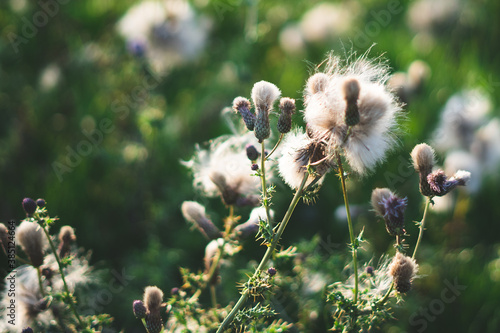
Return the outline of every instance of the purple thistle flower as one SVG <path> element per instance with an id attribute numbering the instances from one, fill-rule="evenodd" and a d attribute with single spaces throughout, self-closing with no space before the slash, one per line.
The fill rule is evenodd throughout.
<path id="1" fill-rule="evenodd" d="M 133 303 L 133 310 L 135 317 L 141 319 L 146 317 L 147 309 L 142 300 L 135 300 Z"/>
<path id="2" fill-rule="evenodd" d="M 404 212 L 407 206 L 407 198 L 401 198 L 397 196 L 388 189 L 386 188 L 382 189 L 378 188 L 373 190 L 371 202 L 376 214 L 384 218 L 387 231 L 391 236 L 400 236 L 405 234 L 404 223 Z"/>
<path id="3" fill-rule="evenodd" d="M 460 170 L 452 177 L 448 178 L 444 172 L 444 171 L 439 169 L 432 173 L 427 176 L 427 181 L 434 196 L 443 196 L 451 191 L 458 186 L 465 186 L 467 182 L 470 178 L 470 172 Z"/>

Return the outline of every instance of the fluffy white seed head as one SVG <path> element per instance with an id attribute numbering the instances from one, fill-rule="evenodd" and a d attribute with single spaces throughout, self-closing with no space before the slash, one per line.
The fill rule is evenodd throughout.
<path id="1" fill-rule="evenodd" d="M 330 56 L 325 74 L 327 79 L 325 89 L 319 93 L 310 95 L 310 89 L 306 90 L 304 118 L 309 127 L 317 136 L 322 138 L 326 137 L 330 148 L 343 147 L 347 161 L 353 170 L 362 175 L 384 159 L 386 152 L 395 144 L 394 131 L 401 109 L 394 95 L 386 88 L 385 84 L 388 77 L 386 66 L 381 63 L 370 62 L 363 57 L 350 63 L 344 63 L 338 58 Z M 358 95 L 359 123 L 351 127 L 349 136 L 346 136 L 348 128 L 345 122 L 345 112 L 347 104 L 345 90 L 346 86 L 354 89 L 348 89 L 351 97 Z M 357 82 L 356 86 L 348 85 L 349 82 Z"/>
<path id="2" fill-rule="evenodd" d="M 155 312 L 159 311 L 163 301 L 163 294 L 162 290 L 155 286 L 149 286 L 145 288 L 143 300 L 149 312 Z"/>
<path id="3" fill-rule="evenodd" d="M 275 100 L 279 98 L 281 94 L 281 92 L 277 86 L 269 82 L 265 81 L 260 81 L 255 83 L 252 89 L 251 95 L 253 102 L 257 109 L 257 112 L 269 112 Z"/>
<path id="4" fill-rule="evenodd" d="M 33 266 L 38 267 L 42 265 L 44 257 L 44 252 L 46 245 L 45 236 L 43 231 L 39 225 L 35 223 L 27 221 L 23 221 L 16 230 L 16 234 L 17 240 L 26 254 L 28 255 Z"/>
<path id="5" fill-rule="evenodd" d="M 431 172 L 433 167 L 435 163 L 435 153 L 433 148 L 425 143 L 421 143 L 416 145 L 411 152 L 411 156 L 413 163 L 414 168 L 416 172 L 423 173 L 427 173 Z"/>

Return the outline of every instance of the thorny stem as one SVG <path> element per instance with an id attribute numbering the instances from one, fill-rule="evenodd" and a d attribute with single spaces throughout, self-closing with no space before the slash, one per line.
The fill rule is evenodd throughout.
<path id="1" fill-rule="evenodd" d="M 270 218 L 269 204 L 267 194 L 266 178 L 265 165 L 266 158 L 265 157 L 265 143 L 264 145 L 265 140 L 262 140 L 261 147 L 261 174 L 262 190 L 262 194 L 263 198 L 262 199 L 264 207 L 265 207 L 267 220 L 268 221 L 268 225 L 272 228 L 272 222 Z"/>
<path id="2" fill-rule="evenodd" d="M 412 259 L 414 259 L 416 255 L 417 251 L 422 239 L 428 210 L 429 206 L 431 202 L 431 198 L 429 197 L 427 197 L 424 211 L 422 219 L 420 223 L 419 224 L 419 229 L 420 229 L 417 241 L 415 247 L 412 257 Z"/>
<path id="3" fill-rule="evenodd" d="M 40 267 L 36 267 L 38 279 L 39 287 L 40 291 L 42 295 L 42 297 L 45 297 L 45 293 L 43 287 L 41 273 L 41 269 Z"/>
<path id="4" fill-rule="evenodd" d="M 271 257 L 276 248 L 281 237 L 292 215 L 294 210 L 300 199 L 305 185 L 309 175 L 306 171 L 303 179 L 292 200 L 286 212 L 284 217 L 277 230 L 273 238 L 273 240 L 267 249 L 261 261 L 253 275 L 254 278 L 263 268 Z M 222 323 L 218 328 L 217 333 L 222 333 L 225 327 L 230 324 L 237 312 L 242 307 L 249 296 L 249 291 L 247 288 L 242 294 L 237 302 L 231 311 L 226 317 Z"/>
<path id="5" fill-rule="evenodd" d="M 270 153 L 265 156 L 265 160 L 268 160 L 271 155 L 275 152 L 282 140 L 284 136 L 284 132 L 283 134 L 282 132 L 277 142 L 274 147 L 271 151 Z"/>
<path id="6" fill-rule="evenodd" d="M 346 211 L 349 230 L 350 239 L 352 251 L 354 273 L 355 277 L 354 294 L 354 303 L 357 304 L 358 288 L 358 279 L 357 246 L 355 243 L 354 232 L 351 217 L 348 198 L 347 194 L 344 171 L 342 165 L 342 161 L 340 156 L 337 152 L 336 156 L 338 167 L 338 171 L 340 179 L 341 179 L 342 189 Z"/>
<path id="7" fill-rule="evenodd" d="M 66 282 L 65 276 L 61 262 L 53 242 L 48 232 L 44 226 L 41 226 L 41 227 L 49 241 L 50 246 L 56 260 L 58 264 L 59 269 L 63 283 L 65 291 L 67 294 L 70 300 L 69 305 L 77 320 L 80 327 L 84 327 L 82 320 L 79 315 L 75 307 L 74 301 L 71 293 L 70 292 Z"/>

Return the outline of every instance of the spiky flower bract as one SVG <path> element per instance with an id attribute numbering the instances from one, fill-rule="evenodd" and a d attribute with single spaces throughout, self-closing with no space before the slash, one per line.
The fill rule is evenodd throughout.
<path id="1" fill-rule="evenodd" d="M 304 98 L 306 106 L 303 117 L 316 138 L 327 141 L 330 154 L 341 148 L 351 168 L 359 174 L 364 174 L 385 158 L 386 153 L 395 143 L 394 131 L 401 108 L 395 97 L 388 89 L 385 84 L 388 77 L 388 69 L 383 63 L 370 61 L 364 56 L 356 60 L 343 62 L 337 57 L 330 56 L 327 62 L 327 67 L 325 73 L 312 76 L 308 83 Z M 358 92 L 357 105 L 359 116 L 359 120 L 351 118 L 346 122 L 346 111 L 350 102 L 354 105 L 352 101 Z M 355 113 L 349 112 L 350 118 Z"/>

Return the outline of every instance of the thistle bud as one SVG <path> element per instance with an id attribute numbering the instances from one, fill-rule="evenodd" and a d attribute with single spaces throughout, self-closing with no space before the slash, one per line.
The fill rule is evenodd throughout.
<path id="1" fill-rule="evenodd" d="M 250 111 L 251 107 L 249 100 L 243 97 L 238 97 L 234 99 L 233 104 L 233 110 L 240 113 L 248 130 L 253 131 L 255 126 L 256 118 L 254 114 Z"/>
<path id="2" fill-rule="evenodd" d="M 146 317 L 147 309 L 142 300 L 135 300 L 133 303 L 133 312 L 136 318 L 141 319 Z"/>
<path id="3" fill-rule="evenodd" d="M 359 114 L 358 105 L 358 101 L 360 88 L 359 83 L 356 79 L 352 78 L 345 81 L 343 87 L 344 94 L 344 98 L 346 101 L 345 118 L 345 122 L 347 126 L 353 126 L 359 123 L 360 118 Z"/>
<path id="4" fill-rule="evenodd" d="M 43 263 L 44 257 L 45 237 L 44 233 L 39 225 L 32 222 L 27 221 L 23 221 L 17 229 L 16 233 L 17 235 L 17 240 L 21 246 L 23 250 L 28 256 L 31 262 L 34 267 L 40 267 Z"/>
<path id="5" fill-rule="evenodd" d="M 274 267 L 270 267 L 267 271 L 267 273 L 268 273 L 270 277 L 272 277 L 276 275 L 277 271 Z"/>
<path id="6" fill-rule="evenodd" d="M 58 235 L 59 241 L 60 241 L 58 251 L 59 249 L 59 256 L 62 258 L 69 254 L 71 246 L 72 243 L 76 241 L 76 237 L 74 231 L 74 229 L 70 226 L 64 226 L 60 229 L 59 236 Z"/>
<path id="7" fill-rule="evenodd" d="M 20 333 L 34 333 L 33 329 L 31 327 L 27 327 L 27 328 L 22 329 L 22 332 Z"/>
<path id="8" fill-rule="evenodd" d="M 42 208 L 44 207 L 46 203 L 44 199 L 40 198 L 36 200 L 36 203 L 38 207 Z"/>
<path id="9" fill-rule="evenodd" d="M 427 181 L 429 185 L 431 192 L 433 196 L 442 196 L 448 193 L 458 186 L 465 186 L 470 178 L 470 172 L 460 170 L 452 177 L 448 179 L 443 170 L 438 170 L 427 175 Z"/>
<path id="10" fill-rule="evenodd" d="M 30 216 L 34 214 L 36 210 L 37 206 L 34 200 L 30 198 L 24 198 L 22 202 L 22 206 L 27 215 Z"/>
<path id="11" fill-rule="evenodd" d="M 374 276 L 374 268 L 371 266 L 367 266 L 366 269 L 366 273 L 370 275 L 370 276 Z"/>
<path id="12" fill-rule="evenodd" d="M 255 163 L 251 165 L 251 170 L 253 171 L 257 171 L 259 168 L 258 164 Z"/>
<path id="13" fill-rule="evenodd" d="M 171 289 L 171 295 L 175 295 L 174 296 L 179 294 L 180 290 L 178 287 L 175 287 Z"/>
<path id="14" fill-rule="evenodd" d="M 427 176 L 431 173 L 435 162 L 435 154 L 433 148 L 426 144 L 422 143 L 415 146 L 411 153 L 412 160 L 415 171 L 419 173 L 420 183 L 419 181 L 420 192 L 425 196 L 432 196 L 433 194 L 430 188 L 427 180 Z"/>
<path id="15" fill-rule="evenodd" d="M 312 94 L 316 94 L 316 93 L 325 91 L 329 80 L 328 75 L 323 73 L 316 73 L 308 79 L 306 88 L 308 93 L 312 95 Z"/>
<path id="16" fill-rule="evenodd" d="M 277 128 L 280 133 L 287 133 L 291 130 L 292 120 L 292 115 L 295 111 L 295 100 L 287 97 L 283 97 L 285 98 L 281 98 L 279 106 L 281 113 L 277 124 Z"/>
<path id="17" fill-rule="evenodd" d="M 387 232 L 393 236 L 400 236 L 405 234 L 404 223 L 404 214 L 407 204 L 407 198 L 400 198 L 394 194 L 387 188 L 377 188 L 372 191 L 371 204 L 377 215 L 384 218 Z"/>
<path id="18" fill-rule="evenodd" d="M 221 237 L 221 233 L 219 230 L 205 214 L 205 207 L 198 203 L 193 201 L 184 201 L 181 207 L 182 213 L 185 219 L 190 222 L 194 224 L 203 235 L 208 239 L 215 239 Z"/>
<path id="19" fill-rule="evenodd" d="M 255 124 L 255 137 L 258 139 L 259 143 L 270 137 L 270 131 L 269 116 L 268 111 L 258 112 Z"/>
<path id="20" fill-rule="evenodd" d="M 250 144 L 247 144 L 245 148 L 248 159 L 252 161 L 256 161 L 259 158 L 260 154 L 257 150 L 255 146 Z"/>
<path id="21" fill-rule="evenodd" d="M 415 260 L 398 252 L 397 253 L 389 266 L 389 273 L 393 278 L 394 283 L 396 290 L 400 293 L 404 293 L 408 292 L 411 288 L 413 280 L 418 270 L 418 266 L 415 261 Z"/>

